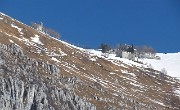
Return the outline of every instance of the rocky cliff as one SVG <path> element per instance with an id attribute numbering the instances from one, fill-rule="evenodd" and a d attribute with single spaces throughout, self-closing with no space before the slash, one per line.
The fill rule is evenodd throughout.
<path id="1" fill-rule="evenodd" d="M 66 110 L 95 110 L 96 108 L 95 106 L 85 100 L 82 99 L 71 90 L 66 89 L 68 88 L 60 87 L 53 87 L 52 83 L 57 81 L 52 78 L 51 76 L 51 81 L 48 77 L 45 79 L 41 78 L 39 71 L 40 67 L 43 71 L 48 73 L 53 76 L 57 74 L 61 75 L 60 74 L 60 70 L 54 65 L 42 62 L 39 62 L 23 54 L 22 50 L 17 46 L 13 44 L 9 45 L 0 45 L 0 75 L 1 73 L 0 82 L 0 107 L 4 110 L 53 110 L 57 109 Z M 77 78 L 68 78 L 67 83 L 67 85 L 73 85 L 77 82 Z M 62 77 L 58 80 L 63 83 L 66 79 Z"/>

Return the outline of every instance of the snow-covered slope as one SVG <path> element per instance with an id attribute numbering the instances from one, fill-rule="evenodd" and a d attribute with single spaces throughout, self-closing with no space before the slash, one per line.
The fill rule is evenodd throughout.
<path id="1" fill-rule="evenodd" d="M 143 59 L 143 62 L 146 63 L 151 64 L 153 68 L 160 71 L 164 68 L 166 69 L 168 75 L 175 77 L 176 77 L 180 78 L 180 52 L 176 53 L 169 53 L 165 54 L 161 53 L 158 53 L 157 56 L 160 56 L 161 59 L 160 60 L 150 59 Z"/>

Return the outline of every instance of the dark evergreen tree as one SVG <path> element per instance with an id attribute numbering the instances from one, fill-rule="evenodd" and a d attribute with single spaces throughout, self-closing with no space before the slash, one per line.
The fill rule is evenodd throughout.
<path id="1" fill-rule="evenodd" d="M 102 43 L 99 48 L 99 49 L 103 49 L 101 51 L 104 53 L 106 53 L 111 49 L 109 45 L 107 44 Z"/>
<path id="2" fill-rule="evenodd" d="M 134 46 L 133 45 L 131 46 L 127 46 L 127 50 L 125 51 L 129 52 L 134 53 Z"/>

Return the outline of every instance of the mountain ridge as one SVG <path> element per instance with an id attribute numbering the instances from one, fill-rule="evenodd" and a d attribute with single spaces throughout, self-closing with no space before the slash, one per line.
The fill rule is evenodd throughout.
<path id="1" fill-rule="evenodd" d="M 35 30 L 14 19 L 4 14 L 0 13 L 0 26 L 1 60 L 0 66 L 1 68 L 1 81 L 4 85 L 8 85 L 8 87 L 1 85 L 2 91 L 1 97 L 7 100 L 0 100 L 4 102 L 0 105 L 7 109 L 11 109 L 15 106 L 16 109 L 22 109 L 32 110 L 36 109 L 41 110 L 57 110 L 61 108 L 62 110 L 67 109 L 83 110 L 98 109 L 98 110 L 105 109 L 118 109 L 139 110 L 143 109 L 150 110 L 159 109 L 157 110 L 166 109 L 175 109 L 169 105 L 165 105 L 164 99 L 165 93 L 175 87 L 176 88 L 180 87 L 180 82 L 178 80 L 166 75 L 162 78 L 159 71 L 154 70 L 146 65 L 144 65 L 125 59 L 112 59 L 116 56 L 111 55 L 108 58 L 103 54 L 97 51 L 83 49 L 72 45 L 60 40 L 53 38 Z M 15 94 L 19 87 L 21 91 L 19 94 Z M 7 96 L 12 103 L 8 105 L 4 103 L 9 103 Z M 36 98 L 39 93 L 41 97 Z M 23 101 L 28 104 L 19 103 Z M 8 95 L 8 93 L 13 94 L 15 95 Z M 16 82 L 17 79 L 21 82 Z M 8 92 L 10 90 L 13 92 Z M 15 86 L 19 84 L 19 86 Z"/>

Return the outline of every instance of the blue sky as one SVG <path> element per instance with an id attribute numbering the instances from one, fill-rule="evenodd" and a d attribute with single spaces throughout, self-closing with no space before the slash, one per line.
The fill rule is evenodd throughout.
<path id="1" fill-rule="evenodd" d="M 78 45 L 83 46 L 87 46 L 92 48 L 96 48 L 100 43 L 106 43 L 110 45 L 115 45 L 119 43 L 125 43 L 137 45 L 148 45 L 153 47 L 159 52 L 176 52 L 180 51 L 180 0 L 0 0 L 0 11 L 27 24 L 33 21 L 38 22 L 42 21 L 46 27 L 53 28 L 61 34 L 61 39 L 72 43 Z"/>

